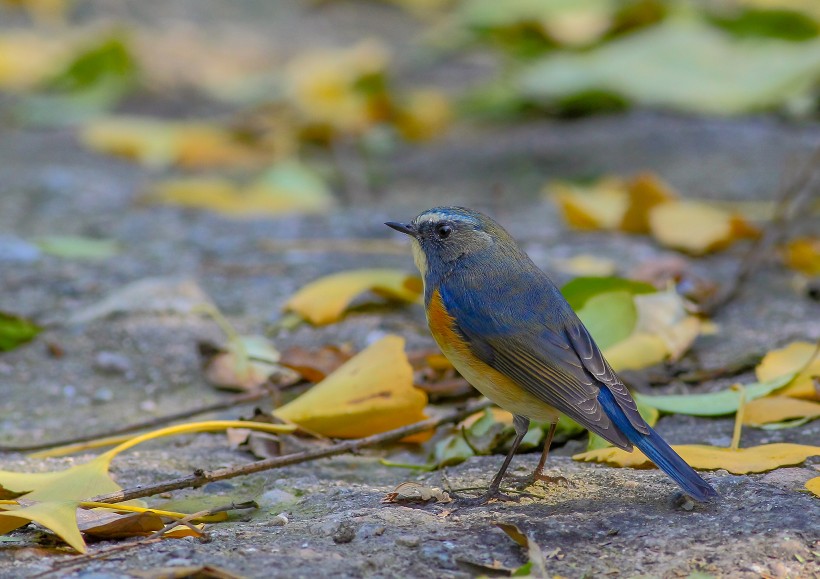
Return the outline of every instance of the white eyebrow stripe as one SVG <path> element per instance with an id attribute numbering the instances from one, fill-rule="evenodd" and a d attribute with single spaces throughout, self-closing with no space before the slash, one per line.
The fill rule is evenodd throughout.
<path id="1" fill-rule="evenodd" d="M 427 222 L 433 223 L 442 221 L 467 222 L 474 225 L 478 225 L 478 221 L 474 218 L 470 216 L 452 213 L 436 212 L 431 213 L 426 213 L 419 216 L 416 221 L 419 224 Z"/>

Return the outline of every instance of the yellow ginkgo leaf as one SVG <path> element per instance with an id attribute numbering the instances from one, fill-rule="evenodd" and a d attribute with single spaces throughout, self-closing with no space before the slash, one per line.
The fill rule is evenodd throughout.
<path id="1" fill-rule="evenodd" d="M 254 147 L 247 137 L 215 124 L 204 122 L 174 122 L 141 117 L 120 116 L 100 119 L 91 122 L 81 132 L 80 139 L 88 147 L 96 151 L 124 157 L 150 167 L 163 167 L 174 165 L 190 168 L 236 166 L 242 167 L 257 166 L 264 162 L 269 162 L 273 152 Z"/>
<path id="2" fill-rule="evenodd" d="M 358 438 L 382 432 L 423 420 L 427 397 L 423 391 L 413 386 L 413 372 L 404 351 L 404 340 L 397 336 L 387 336 L 349 360 L 321 382 L 296 399 L 273 412 L 275 416 L 326 436 L 344 438 Z"/>
<path id="3" fill-rule="evenodd" d="M 760 232 L 739 216 L 702 202 L 692 201 L 669 201 L 655 206 L 649 213 L 649 225 L 652 235 L 663 245 L 693 254 L 698 255 L 725 248 L 738 239 L 746 237 L 756 237 Z"/>
<path id="4" fill-rule="evenodd" d="M 668 351 L 662 339 L 656 335 L 644 332 L 636 332 L 625 339 L 611 346 L 604 351 L 605 357 L 615 371 L 637 370 L 649 367 L 664 361 L 668 355 Z"/>
<path id="5" fill-rule="evenodd" d="M 21 32 L 13 32 L 0 35 L 0 88 L 13 91 L 24 91 L 34 88 L 48 78 L 56 74 L 65 64 L 67 51 L 64 43 L 42 35 L 37 36 L 29 33 Z"/>
<path id="6" fill-rule="evenodd" d="M 784 260 L 788 266 L 809 276 L 820 276 L 820 237 L 803 237 L 792 240 L 783 248 Z"/>
<path id="7" fill-rule="evenodd" d="M 0 510 L 0 536 L 31 522 L 35 522 L 51 530 L 77 551 L 81 553 L 86 553 L 86 546 L 77 524 L 76 515 L 78 501 L 66 500 L 54 500 L 43 502 L 21 501 L 21 507 L 4 506 L 9 510 Z"/>
<path id="8" fill-rule="evenodd" d="M 805 488 L 811 492 L 816 496 L 820 497 L 820 476 L 811 479 L 806 483 Z"/>
<path id="9" fill-rule="evenodd" d="M 820 394 L 813 378 L 820 375 L 820 352 L 818 352 L 818 345 L 807 342 L 793 342 L 785 347 L 768 352 L 754 371 L 760 381 L 766 381 L 793 372 L 800 372 L 778 395 L 807 399 L 820 400 Z"/>
<path id="10" fill-rule="evenodd" d="M 632 233 L 649 233 L 649 213 L 656 205 L 677 199 L 677 193 L 653 173 L 644 173 L 636 176 L 626 185 L 629 198 L 629 203 L 620 225 L 621 230 Z"/>
<path id="11" fill-rule="evenodd" d="M 407 102 L 403 105 L 397 113 L 396 126 L 403 137 L 409 141 L 425 141 L 433 138 L 443 133 L 449 124 L 452 116 L 452 112 L 450 104 L 446 97 L 441 92 L 433 90 L 420 90 L 410 94 L 407 98 Z"/>
<path id="12" fill-rule="evenodd" d="M 586 187 L 564 182 L 553 182 L 549 187 L 550 196 L 563 212 L 565 219 L 570 226 L 579 229 L 590 230 L 605 229 L 609 230 L 617 228 L 622 221 L 628 207 L 628 197 L 622 182 L 617 179 L 604 179 L 592 186 Z"/>
<path id="13" fill-rule="evenodd" d="M 820 403 L 784 396 L 774 396 L 761 398 L 749 402 L 744 406 L 743 424 L 757 426 L 770 423 L 800 418 L 815 418 L 820 416 Z"/>
<path id="14" fill-rule="evenodd" d="M 421 280 L 400 270 L 386 269 L 363 269 L 343 272 L 323 277 L 308 284 L 291 297 L 285 305 L 284 310 L 293 312 L 312 324 L 321 325 L 338 321 L 354 299 L 365 291 L 372 291 L 387 298 L 409 302 L 418 302 L 423 288 Z"/>
<path id="15" fill-rule="evenodd" d="M 734 450 L 727 448 L 704 445 L 675 445 L 671 447 L 693 468 L 708 470 L 724 469 L 734 474 L 742 474 L 766 472 L 784 466 L 796 465 L 804 462 L 807 458 L 820 455 L 820 447 L 788 443 L 776 443 Z M 599 462 L 621 467 L 644 468 L 652 468 L 653 464 L 642 452 L 637 449 L 630 453 L 618 448 L 605 448 L 573 455 L 574 460 L 590 462 Z"/>
<path id="16" fill-rule="evenodd" d="M 120 486 L 112 480 L 108 472 L 112 456 L 107 452 L 85 463 L 59 471 L 35 473 L 0 471 L 0 488 L 17 493 L 25 493 L 26 500 L 49 501 L 74 499 L 79 500 L 101 494 L 106 494 L 120 490 Z"/>

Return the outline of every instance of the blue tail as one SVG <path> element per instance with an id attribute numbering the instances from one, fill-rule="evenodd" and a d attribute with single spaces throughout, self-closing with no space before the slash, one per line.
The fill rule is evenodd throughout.
<path id="1" fill-rule="evenodd" d="M 601 388 L 598 399 L 607 415 L 619 430 L 655 464 L 676 482 L 686 494 L 699 501 L 707 501 L 718 496 L 713 487 L 703 479 L 649 426 L 649 435 L 640 432 L 632 425 L 624 413 L 617 404 L 611 392 L 605 388 Z"/>

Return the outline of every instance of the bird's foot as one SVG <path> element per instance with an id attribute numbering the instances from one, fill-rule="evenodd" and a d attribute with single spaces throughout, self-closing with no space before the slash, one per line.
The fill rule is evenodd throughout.
<path id="1" fill-rule="evenodd" d="M 546 475 L 542 473 L 533 473 L 533 482 L 540 481 L 545 483 L 549 485 L 559 485 L 567 487 L 571 486 L 571 485 L 568 479 L 562 476 L 552 476 Z"/>

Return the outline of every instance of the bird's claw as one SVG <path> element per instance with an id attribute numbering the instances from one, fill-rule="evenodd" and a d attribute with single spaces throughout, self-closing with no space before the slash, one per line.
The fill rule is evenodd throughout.
<path id="1" fill-rule="evenodd" d="M 513 496 L 505 494 L 498 489 L 491 489 L 479 497 L 466 497 L 456 496 L 455 498 L 459 506 L 466 507 L 482 506 L 492 502 L 520 502 L 520 496 Z"/>
<path id="2" fill-rule="evenodd" d="M 568 479 L 562 476 L 552 476 L 546 475 L 542 473 L 533 473 L 533 482 L 537 481 L 541 481 L 547 484 L 552 485 L 556 484 L 561 485 L 567 487 L 571 486 L 571 485 Z"/>

